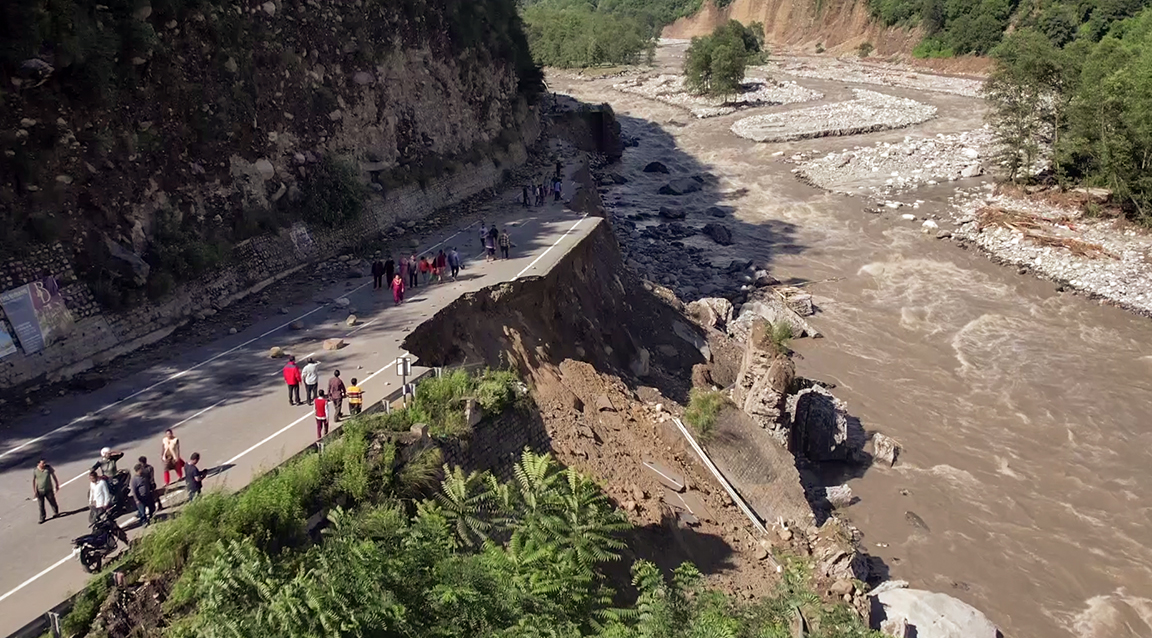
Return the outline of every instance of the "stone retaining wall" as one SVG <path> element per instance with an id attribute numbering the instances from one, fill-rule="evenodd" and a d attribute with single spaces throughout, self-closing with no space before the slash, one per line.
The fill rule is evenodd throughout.
<path id="1" fill-rule="evenodd" d="M 197 281 L 181 285 L 163 299 L 119 312 L 107 312 L 96 303 L 87 285 L 77 281 L 68 251 L 59 244 L 47 247 L 26 259 L 0 263 L 0 290 L 6 290 L 49 276 L 55 277 L 76 323 L 71 335 L 37 353 L 26 355 L 21 351 L 0 360 L 0 389 L 40 380 L 59 381 L 164 338 L 192 319 L 209 315 L 252 293 L 257 292 L 315 260 L 324 259 L 389 230 L 400 221 L 419 220 L 500 183 L 507 165 L 521 166 L 528 158 L 528 148 L 540 135 L 540 120 L 532 112 L 520 126 L 520 140 L 512 144 L 503 167 L 489 158 L 423 185 L 411 183 L 372 200 L 357 221 L 337 229 L 307 228 L 312 247 L 300 250 L 292 238 L 292 229 L 283 229 L 279 234 L 257 237 L 235 245 L 231 264 Z"/>

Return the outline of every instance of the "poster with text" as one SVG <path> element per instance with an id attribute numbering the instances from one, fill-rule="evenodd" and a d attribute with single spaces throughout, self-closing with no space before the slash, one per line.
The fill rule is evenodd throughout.
<path id="1" fill-rule="evenodd" d="M 25 354 L 32 354 L 55 342 L 70 331 L 74 322 L 72 316 L 60 294 L 58 286 L 54 278 L 49 277 L 0 294 L 0 305 L 3 309 Z"/>
<path id="2" fill-rule="evenodd" d="M 17 348 L 13 339 L 4 323 L 0 321 L 0 359 L 16 352 Z"/>

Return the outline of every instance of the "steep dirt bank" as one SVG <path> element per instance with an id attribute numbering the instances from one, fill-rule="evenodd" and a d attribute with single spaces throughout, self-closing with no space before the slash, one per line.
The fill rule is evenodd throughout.
<path id="1" fill-rule="evenodd" d="M 685 39 L 710 33 L 717 26 L 731 19 L 747 24 L 758 22 L 764 24 L 766 39 L 771 46 L 799 53 L 812 53 L 819 43 L 829 55 L 856 55 L 856 47 L 867 41 L 874 46 L 872 57 L 879 58 L 901 56 L 916 65 L 948 73 L 984 73 L 989 62 L 984 58 L 969 56 L 947 59 L 924 60 L 912 58 L 911 53 L 923 35 L 919 28 L 886 27 L 872 18 L 867 2 L 850 0 L 735 0 L 725 7 L 719 9 L 712 1 L 706 1 L 696 14 L 678 20 L 662 29 L 661 37 L 668 39 Z"/>

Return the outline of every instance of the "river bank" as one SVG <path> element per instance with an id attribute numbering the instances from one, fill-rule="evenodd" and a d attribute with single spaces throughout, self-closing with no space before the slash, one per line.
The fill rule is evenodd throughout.
<path id="1" fill-rule="evenodd" d="M 856 146 L 874 147 L 976 131 L 983 125 L 980 102 L 964 95 L 891 86 L 879 91 L 936 107 L 938 117 L 903 130 L 779 143 L 755 143 L 737 138 L 728 130 L 737 118 L 786 110 L 790 107 L 766 107 L 685 123 L 683 109 L 611 89 L 620 80 L 549 78 L 555 88 L 591 102 L 609 102 L 620 116 L 625 135 L 638 142 L 610 172 L 620 177 L 601 187 L 623 248 L 642 274 L 671 288 L 682 298 L 747 293 L 763 275 L 809 292 L 817 312 L 809 320 L 826 338 L 795 340 L 798 374 L 830 382 L 868 432 L 881 431 L 898 440 L 905 450 L 895 467 L 876 467 L 827 477 L 829 485 L 846 479 L 859 500 L 842 513 L 861 531 L 863 544 L 895 577 L 910 580 L 914 587 L 948 592 L 984 611 L 1009 635 L 1082 636 L 1148 636 L 1152 623 L 1140 619 L 1152 603 L 1132 592 L 1152 591 L 1147 509 L 1138 507 L 1137 486 L 1151 479 L 1144 416 L 1152 407 L 1148 370 L 1152 363 L 1152 328 L 1142 317 L 1057 292 L 1052 285 L 922 232 L 928 217 L 944 229 L 955 188 L 983 188 L 981 176 L 918 182 L 911 195 L 889 175 L 854 185 L 894 186 L 876 201 L 828 191 L 796 178 L 792 156 L 819 158 Z M 851 100 L 851 85 L 805 77 L 797 83 L 826 95 L 822 104 Z M 672 73 L 682 52 L 660 49 L 657 64 Z"/>

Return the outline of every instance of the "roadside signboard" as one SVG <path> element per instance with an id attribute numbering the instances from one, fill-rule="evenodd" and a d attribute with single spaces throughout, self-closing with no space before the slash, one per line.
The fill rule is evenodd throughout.
<path id="1" fill-rule="evenodd" d="M 11 290 L 0 293 L 0 305 L 3 309 L 25 354 L 31 354 L 39 351 L 57 341 L 71 330 L 73 318 L 60 294 L 55 278 L 49 277 Z"/>
<path id="2" fill-rule="evenodd" d="M 17 351 L 17 347 L 6 326 L 3 322 L 0 322 L 0 358 L 3 358 Z"/>

